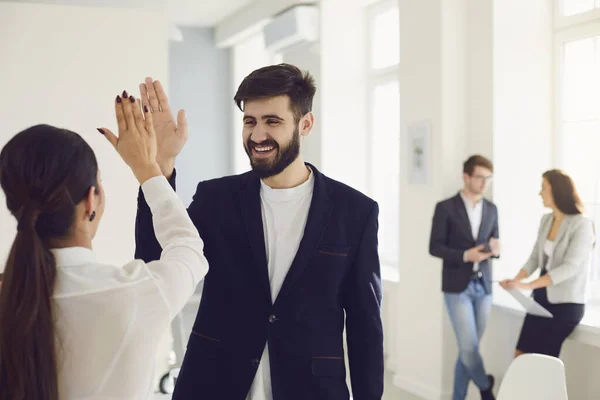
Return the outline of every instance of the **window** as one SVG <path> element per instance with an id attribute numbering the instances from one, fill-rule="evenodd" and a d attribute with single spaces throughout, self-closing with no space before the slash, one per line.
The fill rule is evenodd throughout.
<path id="1" fill-rule="evenodd" d="M 397 1 L 385 1 L 367 8 L 369 38 L 368 63 L 368 97 L 367 101 L 369 146 L 368 150 L 369 188 L 370 195 L 378 202 L 380 210 L 379 219 L 379 252 L 382 266 L 397 269 L 399 261 L 398 246 L 399 240 L 400 133 L 400 99 L 399 76 L 400 45 L 399 30 L 399 12 Z"/>
<path id="2" fill-rule="evenodd" d="M 555 8 L 555 16 L 554 20 L 555 28 L 566 28 L 571 27 L 588 22 L 597 21 L 600 17 L 600 0 L 554 0 Z"/>
<path id="3" fill-rule="evenodd" d="M 600 8 L 600 0 L 560 0 L 561 4 L 561 14 L 566 17 L 575 15 L 591 11 L 595 9 Z"/>
<path id="4" fill-rule="evenodd" d="M 592 19 L 587 18 L 555 27 L 557 66 L 556 102 L 557 115 L 556 126 L 557 136 L 556 157 L 558 165 L 569 173 L 574 180 L 580 195 L 586 207 L 586 214 L 594 220 L 597 236 L 600 237 L 600 145 L 600 18 L 597 16 Z M 596 14 L 595 8 L 600 7 L 600 0 L 560 0 L 562 4 L 562 11 L 564 15 L 588 12 L 584 17 Z M 600 306 L 600 243 L 594 249 L 590 273 L 592 304 Z"/>

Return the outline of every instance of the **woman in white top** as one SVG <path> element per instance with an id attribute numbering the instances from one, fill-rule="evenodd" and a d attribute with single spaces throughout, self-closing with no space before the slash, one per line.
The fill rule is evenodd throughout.
<path id="1" fill-rule="evenodd" d="M 153 214 L 156 233 L 163 249 L 161 259 L 147 264 L 138 260 L 119 267 L 99 264 L 95 259 L 91 244 L 104 210 L 105 198 L 94 152 L 77 133 L 45 125 L 38 125 L 20 132 L 7 143 L 0 154 L 0 183 L 5 194 L 8 208 L 18 221 L 18 230 L 5 268 L 0 296 L 0 398 L 9 400 L 146 399 L 152 397 L 153 368 L 157 345 L 174 317 L 183 307 L 207 272 L 208 265 L 203 253 L 203 244 L 182 203 L 162 174 L 156 162 L 156 139 L 151 116 L 147 109 L 141 111 L 140 102 L 124 93 L 124 97 L 117 96 L 115 103 L 119 134 L 118 138 L 107 129 L 100 130 L 114 146 L 140 183 Z"/>
<path id="2" fill-rule="evenodd" d="M 541 195 L 545 207 L 552 208 L 552 213 L 543 216 L 535 245 L 530 258 L 515 278 L 501 283 L 505 289 L 533 289 L 533 298 L 554 315 L 552 319 L 527 314 L 521 332 L 516 348 L 515 356 L 525 353 L 538 353 L 558 357 L 563 343 L 581 321 L 585 312 L 586 290 L 592 249 L 595 240 L 592 221 L 584 216 L 582 203 L 571 178 L 561 170 L 550 170 L 543 174 Z M 539 268 L 541 270 L 539 278 L 529 282 L 521 282 Z"/>

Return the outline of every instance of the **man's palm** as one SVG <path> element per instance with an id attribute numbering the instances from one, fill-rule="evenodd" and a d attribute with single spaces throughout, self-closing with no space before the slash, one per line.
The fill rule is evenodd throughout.
<path id="1" fill-rule="evenodd" d="M 145 83 L 140 84 L 140 92 L 143 104 L 148 106 L 152 113 L 158 148 L 157 159 L 158 163 L 174 160 L 181 151 L 188 137 L 188 132 L 187 123 L 184 110 L 179 110 L 176 122 L 170 108 L 167 95 L 159 81 L 153 81 L 152 78 L 146 78 Z"/>

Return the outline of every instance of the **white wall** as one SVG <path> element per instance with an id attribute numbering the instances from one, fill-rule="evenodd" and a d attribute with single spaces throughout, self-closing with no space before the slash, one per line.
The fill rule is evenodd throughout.
<path id="1" fill-rule="evenodd" d="M 350 185 L 359 191 L 366 192 L 367 187 L 367 159 L 366 154 L 367 126 L 365 100 L 367 93 L 366 82 L 367 62 L 365 58 L 367 30 L 364 10 L 365 0 L 322 0 L 320 9 L 321 83 L 319 89 L 321 96 L 321 141 L 322 145 L 321 160 L 323 172 L 335 179 Z"/>
<path id="2" fill-rule="evenodd" d="M 493 11 L 494 20 L 493 45 L 493 139 L 495 168 L 494 199 L 499 208 L 500 233 L 503 247 L 503 255 L 495 265 L 495 277 L 501 278 L 514 276 L 525 262 L 530 254 L 537 232 L 541 215 L 546 212 L 538 195 L 541 185 L 541 174 L 552 166 L 553 133 L 552 114 L 552 9 L 551 0 L 534 0 L 523 3 L 517 0 L 507 0 L 502 2 L 494 2 Z M 499 289 L 498 296 L 504 292 Z"/>
<path id="3" fill-rule="evenodd" d="M 107 198 L 106 211 L 93 246 L 102 262 L 121 264 L 133 258 L 134 238 L 134 223 L 138 185 L 132 174 L 106 140 L 96 131 L 96 127 L 107 126 L 116 132 L 113 102 L 115 97 L 125 89 L 136 94 L 138 85 L 146 76 L 167 77 L 168 49 L 166 16 L 156 13 L 121 9 L 6 3 L 0 3 L 0 84 L 3 94 L 0 98 L 0 146 L 20 130 L 39 123 L 46 123 L 67 128 L 81 134 L 95 150 L 102 173 Z M 15 233 L 14 219 L 7 213 L 3 197 L 0 209 L 0 263 L 2 269 Z"/>
<path id="4" fill-rule="evenodd" d="M 467 113 L 468 134 L 467 151 L 470 154 L 478 153 L 492 159 L 494 158 L 493 147 L 494 143 L 492 134 L 493 130 L 493 51 L 493 0 L 466 0 L 467 8 L 467 20 L 465 24 L 467 32 L 466 43 L 468 50 L 465 72 L 468 76 L 466 98 L 468 108 Z"/>
<path id="5" fill-rule="evenodd" d="M 196 190 L 198 182 L 232 174 L 232 145 L 241 146 L 239 139 L 232 143 L 233 139 L 230 133 L 232 129 L 231 110 L 234 103 L 229 73 L 231 67 L 230 60 L 230 50 L 217 48 L 214 42 L 214 30 L 210 28 L 181 28 L 183 41 L 171 41 L 169 45 L 169 98 L 174 114 L 180 109 L 185 109 L 189 128 L 189 139 L 176 161 L 177 175 L 177 192 L 185 204 L 189 204 Z"/>

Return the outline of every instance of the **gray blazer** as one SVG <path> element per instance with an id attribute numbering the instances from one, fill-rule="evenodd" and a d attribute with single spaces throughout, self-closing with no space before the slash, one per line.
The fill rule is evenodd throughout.
<path id="1" fill-rule="evenodd" d="M 565 215 L 554 242 L 555 246 L 549 264 L 546 268 L 553 284 L 547 287 L 547 295 L 549 303 L 575 303 L 584 304 L 586 300 L 586 292 L 592 251 L 595 239 L 593 224 L 591 220 L 580 214 L 574 215 Z M 535 270 L 543 267 L 544 253 L 544 246 L 553 221 L 553 214 L 547 214 L 542 217 L 538 234 L 531 256 L 523 268 L 531 275 Z"/>

